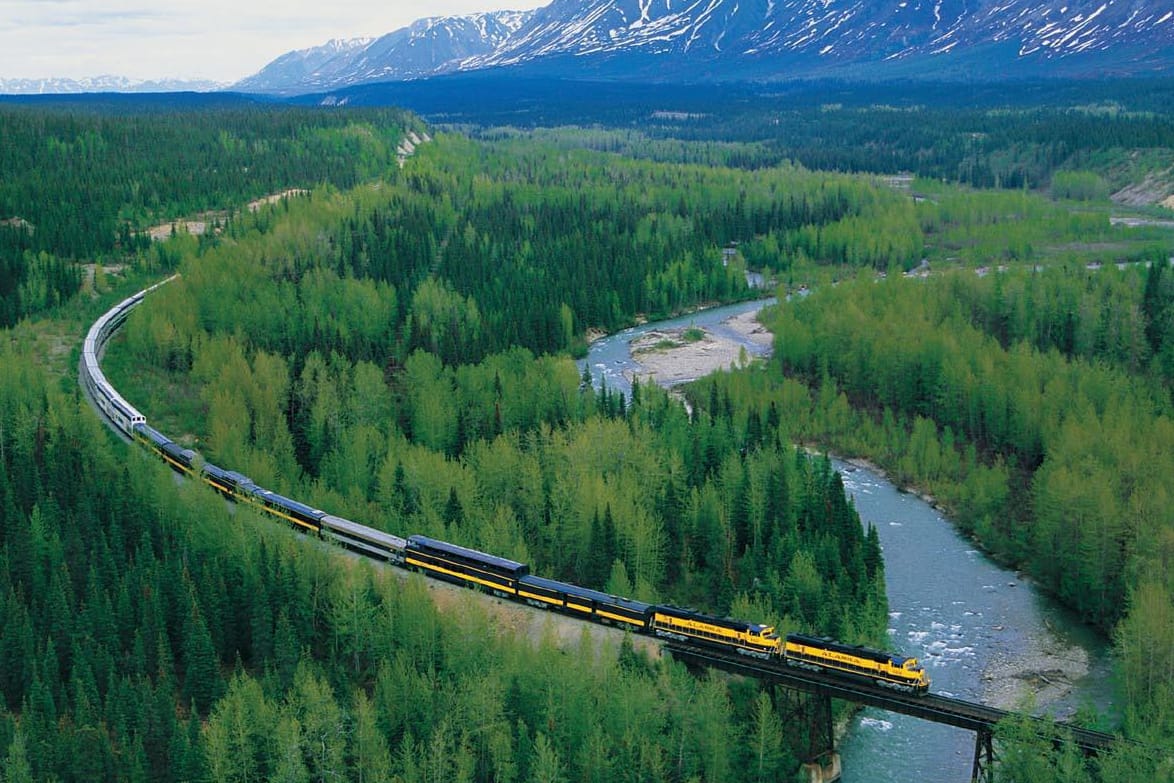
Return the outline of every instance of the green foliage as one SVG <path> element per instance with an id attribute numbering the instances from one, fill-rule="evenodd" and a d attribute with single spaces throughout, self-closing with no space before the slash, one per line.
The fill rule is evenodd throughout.
<path id="1" fill-rule="evenodd" d="M 1168 493 L 1171 278 L 1163 265 L 1090 274 L 1079 264 L 1035 274 L 939 275 L 938 261 L 1052 257 L 1071 242 L 1110 241 L 1104 261 L 1157 259 L 1153 246 L 1124 244 L 1102 215 L 1074 218 L 1030 193 L 977 194 L 918 180 L 921 203 L 885 186 L 786 164 L 753 172 L 679 162 L 757 167 L 765 146 L 652 143 L 639 160 L 585 149 L 576 134 L 502 135 L 483 145 L 443 136 L 400 169 L 384 172 L 402 114 L 293 111 L 200 118 L 191 138 L 215 140 L 197 161 L 256 159 L 285 189 L 324 160 L 338 188 L 384 173 L 379 185 L 331 189 L 228 220 L 212 238 L 177 237 L 135 257 L 139 271 L 181 268 L 185 274 L 138 309 L 105 360 L 114 384 L 164 431 L 263 484 L 379 529 L 430 534 L 531 563 L 537 573 L 602 588 L 884 646 L 887 616 L 879 538 L 861 524 L 829 462 L 791 446 L 798 439 L 874 455 L 901 479 L 931 488 L 982 541 L 1027 564 L 1086 617 L 1115 628 L 1132 733 L 1164 742 L 1171 734 Z M 569 649 L 495 636 L 494 622 L 466 600 L 439 612 L 424 584 L 319 549 L 211 496 L 105 437 L 89 411 L 45 381 L 30 349 L 6 340 L 0 355 L 0 692 L 0 753 L 7 779 L 294 780 L 616 780 L 776 779 L 793 765 L 768 699 L 624 649 Z M 630 399 L 596 388 L 567 358 L 588 326 L 614 329 L 640 318 L 748 295 L 741 263 L 818 283 L 816 294 L 777 308 L 778 357 L 769 369 L 722 373 L 686 388 L 687 409 L 657 387 L 636 386 Z M 68 242 L 0 273 L 0 301 L 11 319 L 67 299 L 72 284 L 54 259 L 72 257 Z M 924 166 L 963 166 L 970 181 L 1032 182 L 1059 163 L 1038 158 L 1051 141 L 1006 151 L 977 137 Z M 178 118 L 86 118 L 43 142 L 53 155 L 108 159 L 112 129 L 166 140 Z M 191 187 L 123 214 L 132 221 L 236 199 L 244 183 L 210 177 L 228 198 Z M 936 265 L 929 281 L 842 282 L 857 267 L 897 273 L 925 256 Z M 1037 767 L 1028 752 L 1011 756 L 1008 775 L 1085 774 L 1064 757 Z M 1105 780 L 1163 772 L 1124 751 L 1104 760 Z M 37 232 L 12 232 L 21 263 L 41 251 Z M 62 118 L 18 114 L 13 127 L 54 127 Z M 1085 178 L 1059 176 L 1069 198 L 1088 191 Z M 720 250 L 736 239 L 740 258 L 725 267 Z"/>
<path id="2" fill-rule="evenodd" d="M 998 759 L 995 768 L 995 779 L 1001 783 L 1023 783 L 1039 781 L 1071 781 L 1075 783 L 1090 783 L 1094 779 L 1081 751 L 1069 741 L 1065 742 L 1062 737 L 1050 737 L 1043 733 L 1044 727 L 1027 717 L 1015 717 L 1000 723 L 995 731 L 998 744 Z M 1053 748 L 1053 739 L 1058 746 L 1058 750 Z"/>
<path id="3" fill-rule="evenodd" d="M 1150 366 L 1143 325 L 1132 319 L 1141 293 L 1140 275 L 1120 276 L 1115 270 L 1094 276 L 1063 271 L 982 278 L 955 274 L 916 284 L 857 285 L 822 291 L 781 313 L 776 329 L 792 338 L 781 344 L 777 355 L 783 369 L 820 384 L 822 400 L 833 383 L 859 405 L 887 413 L 856 446 L 884 438 L 884 464 L 895 466 L 902 480 L 924 482 L 944 500 L 959 507 L 961 521 L 989 545 L 1016 560 L 1034 563 L 1036 573 L 1065 600 L 1096 623 L 1109 627 L 1122 617 L 1133 542 L 1159 540 L 1168 523 L 1160 482 L 1169 436 L 1169 394 L 1145 376 L 1128 374 Z M 1057 351 L 1053 335 L 1062 336 L 1069 327 L 1066 356 Z M 835 405 L 819 403 L 825 420 L 838 416 Z M 1097 319 L 1080 318 L 1081 309 L 1096 306 Z"/>
<path id="4" fill-rule="evenodd" d="M 241 506 L 230 516 L 221 500 L 196 482 L 177 485 L 165 467 L 103 435 L 92 412 L 46 385 L 32 355 L 4 346 L 0 384 L 0 502 L 6 504 L 0 538 L 5 704 L 18 715 L 16 733 L 0 734 L 5 776 L 15 780 L 377 780 L 389 775 L 452 780 L 610 780 L 624 768 L 650 779 L 725 779 L 743 762 L 740 739 L 756 727 L 758 776 L 787 762 L 767 701 L 745 709 L 721 680 L 700 681 L 669 663 L 599 645 L 588 634 L 570 651 L 494 634 L 492 620 L 470 601 L 438 613 L 421 578 L 371 567 L 291 536 Z M 653 434 L 642 417 L 679 417 L 671 429 L 687 434 L 691 426 L 666 395 L 649 393 L 629 421 L 592 417 L 555 430 L 546 425 L 475 441 L 463 466 L 403 440 L 392 445 L 397 465 L 387 486 L 412 529 L 443 523 L 455 539 L 475 543 L 485 535 L 494 551 L 512 554 L 534 545 L 549 568 L 574 570 L 583 557 L 590 518 L 552 510 L 601 504 L 597 534 L 616 554 L 614 569 L 637 592 L 690 589 L 664 580 L 661 529 L 652 523 L 654 507 L 670 508 L 674 524 L 688 524 L 690 503 L 681 483 L 663 499 L 656 483 L 642 491 L 635 477 L 665 476 Z M 820 578 L 847 580 L 840 565 L 830 565 L 832 535 L 817 512 L 839 488 L 823 461 L 817 467 L 785 448 L 777 457 L 810 477 L 813 508 L 787 512 L 824 533 Z M 714 533 L 753 550 L 760 502 L 746 496 L 738 535 Z M 244 400 L 256 369 L 226 344 L 215 349 L 238 378 Z M 759 616 L 772 612 L 777 599 L 744 583 L 736 605 Z M 686 571 L 697 584 L 721 582 L 743 564 L 726 554 L 713 558 L 715 574 Z M 482 383 L 512 385 L 506 364 L 491 364 Z M 518 355 L 517 372 L 559 367 Z M 716 481 L 704 491 L 711 502 L 730 503 Z M 727 484 L 740 468 L 733 454 L 724 458 Z M 741 480 L 742 493 L 759 497 L 753 481 Z M 518 524 L 535 525 L 539 535 L 526 534 Z M 674 533 L 689 548 L 690 532 Z M 361 363 L 347 379 L 364 377 Z"/>
<path id="5" fill-rule="evenodd" d="M 255 105 L 223 106 L 216 108 L 121 111 L 78 104 L 74 106 L 6 107 L 0 110 L 0 251 L 0 326 L 10 326 L 22 317 L 46 311 L 73 297 L 82 285 L 81 263 L 112 259 L 124 264 L 150 248 L 149 227 L 215 209 L 207 218 L 213 232 L 221 231 L 252 200 L 282 192 L 328 184 L 344 188 L 393 171 L 396 146 L 405 130 L 419 124 L 404 111 L 392 109 L 342 112 Z"/>
<path id="6" fill-rule="evenodd" d="M 720 398 L 696 406 L 692 418 L 662 391 L 650 388 L 631 400 L 591 389 L 568 358 L 502 345 L 534 339 L 545 348 L 563 347 L 582 309 L 604 306 L 614 324 L 633 317 L 642 299 L 620 299 L 617 292 L 658 290 L 643 273 L 622 284 L 631 256 L 599 257 L 600 288 L 585 288 L 565 248 L 590 246 L 583 237 L 658 248 L 647 262 L 684 255 L 675 268 L 703 272 L 683 303 L 746 293 L 744 283 L 721 266 L 716 247 L 725 243 L 723 191 L 738 205 L 742 174 L 612 162 L 590 155 L 557 168 L 533 152 L 495 150 L 475 177 L 470 148 L 446 139 L 405 168 L 405 180 L 347 194 L 325 193 L 234 223 L 225 243 L 182 246 L 184 276 L 137 309 L 107 362 L 110 378 L 155 421 L 215 461 L 334 513 L 399 533 L 426 533 L 529 562 L 536 572 L 649 600 L 669 600 L 725 613 L 735 606 L 781 628 L 818 629 L 853 641 L 883 643 L 885 605 L 879 561 L 827 460 L 810 460 L 781 437 L 779 419 Z M 442 718 L 450 707 L 422 700 L 446 667 L 491 672 L 501 663 L 452 643 L 421 589 L 400 590 L 391 609 L 367 572 L 330 576 L 311 560 L 293 567 L 267 550 L 259 560 L 245 558 L 241 574 L 193 573 L 200 590 L 178 607 L 183 646 L 175 656 L 181 704 L 209 714 L 206 760 L 212 777 L 234 775 L 232 758 L 245 754 L 244 768 L 296 780 L 337 762 L 300 753 L 314 724 L 274 694 L 310 688 L 331 726 L 332 704 L 303 672 L 307 656 L 328 666 L 335 706 L 351 705 L 346 683 L 376 683 L 372 699 L 387 716 L 381 739 L 365 729 L 374 769 L 390 757 L 406 776 L 475 777 L 488 766 L 520 779 L 605 774 L 575 749 L 590 741 L 613 743 L 611 723 L 569 737 L 520 707 L 485 739 L 473 739 Z M 680 732 L 665 742 L 622 722 L 634 765 L 652 776 L 725 778 L 736 762 L 725 687 L 706 685 L 707 720 L 677 731 L 706 738 L 695 759 L 673 755 Z M 543 270 L 521 310 L 511 304 L 518 293 L 449 261 L 448 253 L 463 242 L 470 259 L 516 243 L 515 231 L 480 222 L 481 209 L 495 221 L 516 221 Z M 886 199 L 881 192 L 794 171 L 763 176 L 738 210 L 768 226 L 778 218 L 770 196 L 789 184 L 814 188 L 829 214 L 855 209 L 853 198 Z M 424 216 L 435 239 L 388 260 L 369 241 L 399 222 L 378 217 L 383 209 Z M 207 669 L 214 657 L 223 665 L 239 657 L 247 676 L 260 680 L 265 706 L 236 679 L 218 701 L 224 680 Z M 245 740 L 228 708 L 247 694 L 266 736 Z M 547 302 L 557 302 L 551 334 L 523 320 Z M 714 192 L 703 199 L 677 187 L 686 177 L 707 180 Z M 315 620 L 290 594 L 290 584 L 331 620 Z M 782 756 L 769 743 L 761 747 L 760 772 Z M 663 677 L 648 665 L 632 668 L 632 676 Z"/>
<path id="7" fill-rule="evenodd" d="M 220 210 L 287 189 L 330 183 L 343 188 L 390 171 L 401 132 L 415 122 L 406 113 L 393 109 L 341 112 L 258 105 L 120 112 L 64 106 L 7 107 L 0 111 L 0 124 L 4 129 L 0 166 L 7 173 L 0 189 L 0 216 L 21 218 L 34 227 L 31 239 L 34 249 L 44 249 L 76 260 L 114 251 L 126 226 L 133 235 L 151 225 L 210 209 Z"/>
<path id="8" fill-rule="evenodd" d="M 1001 556 L 1026 566 L 1045 586 L 1089 620 L 1114 634 L 1129 706 L 1126 727 L 1131 734 L 1159 744 L 1172 735 L 1169 684 L 1174 678 L 1169 655 L 1174 583 L 1167 577 L 1174 523 L 1169 512 L 1171 420 L 1170 376 L 1153 356 L 1147 333 L 1165 345 L 1148 318 L 1166 319 L 1164 265 L 1135 268 L 1015 270 L 983 277 L 961 273 L 930 276 L 929 280 L 842 285 L 778 308 L 772 327 L 787 338 L 777 343 L 778 368 L 816 387 L 796 421 L 800 433 L 867 455 L 894 471 L 900 483 L 922 486 L 951 509 L 964 528 Z M 729 382 L 732 395 L 752 399 L 754 375 Z"/>
<path id="9" fill-rule="evenodd" d="M 1109 197 L 1109 187 L 1107 182 L 1097 173 L 1089 171 L 1058 171 L 1052 176 L 1051 189 L 1052 194 L 1055 198 L 1079 201 L 1101 201 Z"/>
<path id="10" fill-rule="evenodd" d="M 569 148 L 582 147 L 653 160 L 755 169 L 795 163 L 814 170 L 895 174 L 959 183 L 975 188 L 1036 189 L 1047 186 L 1059 172 L 1095 170 L 1116 189 L 1167 168 L 1174 137 L 1168 119 L 1172 106 L 1170 80 L 1101 80 L 1065 83 L 984 86 L 914 81 L 900 84 L 815 82 L 759 89 L 721 85 L 710 90 L 691 84 L 686 95 L 664 96 L 664 85 L 656 85 L 653 95 L 642 95 L 640 86 L 630 87 L 631 94 L 603 90 L 605 104 L 589 89 L 567 97 L 564 83 L 556 83 L 563 94 L 543 96 L 544 112 L 518 113 L 515 102 L 506 102 L 506 110 L 468 108 L 464 116 L 488 128 L 474 131 L 488 139 L 516 136 L 519 131 L 501 124 L 551 124 L 561 127 L 528 129 L 533 136 Z M 663 111 L 666 101 L 682 110 Z M 601 117 L 607 117 L 612 127 L 600 127 Z"/>

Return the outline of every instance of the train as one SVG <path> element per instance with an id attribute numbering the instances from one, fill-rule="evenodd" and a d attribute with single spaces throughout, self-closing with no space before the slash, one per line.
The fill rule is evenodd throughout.
<path id="1" fill-rule="evenodd" d="M 177 473 L 203 482 L 231 501 L 253 507 L 306 533 L 321 537 L 360 554 L 441 580 L 479 589 L 502 598 L 639 633 L 724 650 L 768 660 L 778 660 L 791 667 L 824 672 L 920 695 L 929 692 L 930 680 L 918 659 L 863 646 L 847 645 L 830 638 L 791 633 L 781 639 L 772 626 L 721 617 L 670 605 L 649 603 L 531 574 L 527 564 L 421 535 L 397 536 L 328 513 L 263 487 L 242 474 L 203 461 L 197 452 L 178 445 L 148 423 L 145 416 L 130 404 L 108 382 L 98 365 L 107 342 L 146 295 L 177 278 L 178 274 L 125 299 L 98 319 L 86 335 L 83 351 L 81 380 L 98 408 L 123 435 L 150 451 Z"/>

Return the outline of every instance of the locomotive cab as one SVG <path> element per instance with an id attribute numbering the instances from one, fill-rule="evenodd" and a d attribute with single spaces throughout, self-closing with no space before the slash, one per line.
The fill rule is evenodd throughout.
<path id="1" fill-rule="evenodd" d="M 756 648 L 756 652 L 764 655 L 779 655 L 782 647 L 780 639 L 774 627 L 766 625 L 751 624 L 747 631 L 748 641 Z"/>
<path id="2" fill-rule="evenodd" d="M 781 652 L 782 644 L 774 626 L 764 625 L 752 625 L 750 633 L 761 646 L 770 650 L 770 652 L 777 655 Z"/>
<path id="3" fill-rule="evenodd" d="M 901 668 L 910 675 L 910 686 L 916 693 L 923 693 L 927 691 L 929 687 L 929 679 L 923 668 L 915 657 L 904 658 L 901 664 Z"/>
<path id="4" fill-rule="evenodd" d="M 925 670 L 915 657 L 906 657 L 906 659 L 895 655 L 891 661 L 902 670 L 901 678 L 915 693 L 923 694 L 930 689 L 930 679 L 925 674 Z"/>

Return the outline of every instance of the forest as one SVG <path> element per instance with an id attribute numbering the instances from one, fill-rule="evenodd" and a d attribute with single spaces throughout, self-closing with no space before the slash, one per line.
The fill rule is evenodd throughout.
<path id="1" fill-rule="evenodd" d="M 131 185 L 241 163 L 234 145 L 296 164 L 290 149 L 338 150 L 329 171 L 306 168 L 176 192 L 150 207 L 111 193 L 116 221 L 88 251 L 36 244 L 38 232 L 13 222 L 15 291 L 37 277 L 75 276 L 50 302 L 15 310 L 0 355 L 0 620 L 3 626 L 0 780 L 451 780 L 552 781 L 788 779 L 796 770 L 795 738 L 758 684 L 693 675 L 630 644 L 561 646 L 500 633 L 476 600 L 440 610 L 422 582 L 351 559 L 225 504 L 109 436 L 81 398 L 72 369 L 88 320 L 116 300 L 175 270 L 183 275 L 136 310 L 103 363 L 109 378 L 159 429 L 213 461 L 339 515 L 396 533 L 425 533 L 527 562 L 540 574 L 643 599 L 673 602 L 885 647 L 884 565 L 875 531 L 863 527 L 829 461 L 802 446 L 871 457 L 906 484 L 930 489 L 986 548 L 1028 569 L 1117 644 L 1128 745 L 1085 768 L 1065 756 L 1040 767 L 1010 726 L 1005 780 L 1157 780 L 1168 770 L 1140 747 L 1168 747 L 1174 732 L 1174 621 L 1168 493 L 1174 294 L 1167 233 L 1112 224 L 1106 195 L 1119 171 L 1073 165 L 1039 189 L 982 190 L 929 175 L 905 185 L 783 161 L 745 166 L 712 157 L 730 141 L 665 140 L 621 129 L 508 130 L 438 134 L 400 168 L 394 156 L 399 137 L 421 121 L 401 112 L 276 109 L 223 113 L 15 111 L 16 126 L 58 123 L 91 140 L 107 127 L 110 160 L 125 159 L 131 126 L 169 151 L 146 144 Z M 748 266 L 788 289 L 812 289 L 768 314 L 777 342 L 772 360 L 694 383 L 679 397 L 637 383 L 629 397 L 596 386 L 572 362 L 596 334 L 712 302 L 749 298 Z M 210 232 L 147 243 L 141 230 L 194 209 L 221 212 Z M 73 358 L 45 362 L 39 329 L 73 323 Z M 313 192 L 250 213 L 242 202 L 304 184 Z M 72 262 L 86 259 L 123 267 L 86 279 Z M 51 200 L 54 183 L 29 176 L 35 200 Z M 89 140 L 60 154 L 91 155 Z M 36 215 L 20 200 L 11 215 Z"/>
<path id="2" fill-rule="evenodd" d="M 199 213 L 243 208 L 247 202 L 277 192 L 326 184 L 347 188 L 378 175 L 392 157 L 404 129 L 423 125 L 398 109 L 372 109 L 343 115 L 297 110 L 275 111 L 243 101 L 226 101 L 200 111 L 98 104 L 0 105 L 0 169 L 6 173 L 0 181 L 0 326 L 11 326 L 21 318 L 53 308 L 76 294 L 82 283 L 78 263 L 116 263 L 150 248 L 147 228 Z"/>
<path id="3" fill-rule="evenodd" d="M 1014 82 L 960 84 L 928 80 L 897 82 L 800 80 L 785 83 L 656 85 L 582 82 L 479 74 L 424 81 L 361 86 L 342 93 L 354 105 L 397 105 L 409 107 L 436 124 L 453 126 L 476 137 L 517 130 L 561 132 L 574 127 L 598 149 L 674 162 L 703 162 L 740 168 L 769 167 L 790 162 L 815 170 L 883 174 L 911 173 L 920 177 L 984 188 L 1038 189 L 1050 186 L 1053 175 L 1091 167 L 1120 187 L 1169 167 L 1166 158 L 1149 159 L 1147 154 L 1171 148 L 1174 137 L 1168 120 L 1174 110 L 1174 82 L 1168 78 Z"/>

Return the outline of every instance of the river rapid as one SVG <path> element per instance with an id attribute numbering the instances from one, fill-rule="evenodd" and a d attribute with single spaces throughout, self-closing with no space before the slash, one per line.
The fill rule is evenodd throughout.
<path id="1" fill-rule="evenodd" d="M 888 628 L 891 650 L 920 657 L 931 678 L 933 692 L 1011 709 L 1019 708 L 1066 718 L 1083 706 L 1105 713 L 1113 709 L 1108 645 L 1025 577 L 992 561 L 958 531 L 928 500 L 899 490 L 877 469 L 836 459 L 835 464 L 864 524 L 876 525 L 884 553 L 890 612 Z M 838 741 L 845 783 L 885 781 L 969 781 L 975 740 L 973 733 L 867 707 L 856 715 Z M 739 339 L 720 324 L 731 316 L 757 309 L 770 302 L 758 301 L 717 308 L 629 329 L 593 343 L 585 361 L 597 383 L 629 394 L 627 375 L 640 369 L 628 350 L 631 342 L 649 330 L 699 326 Z M 747 338 L 745 345 L 750 355 L 762 355 L 762 349 Z"/>

